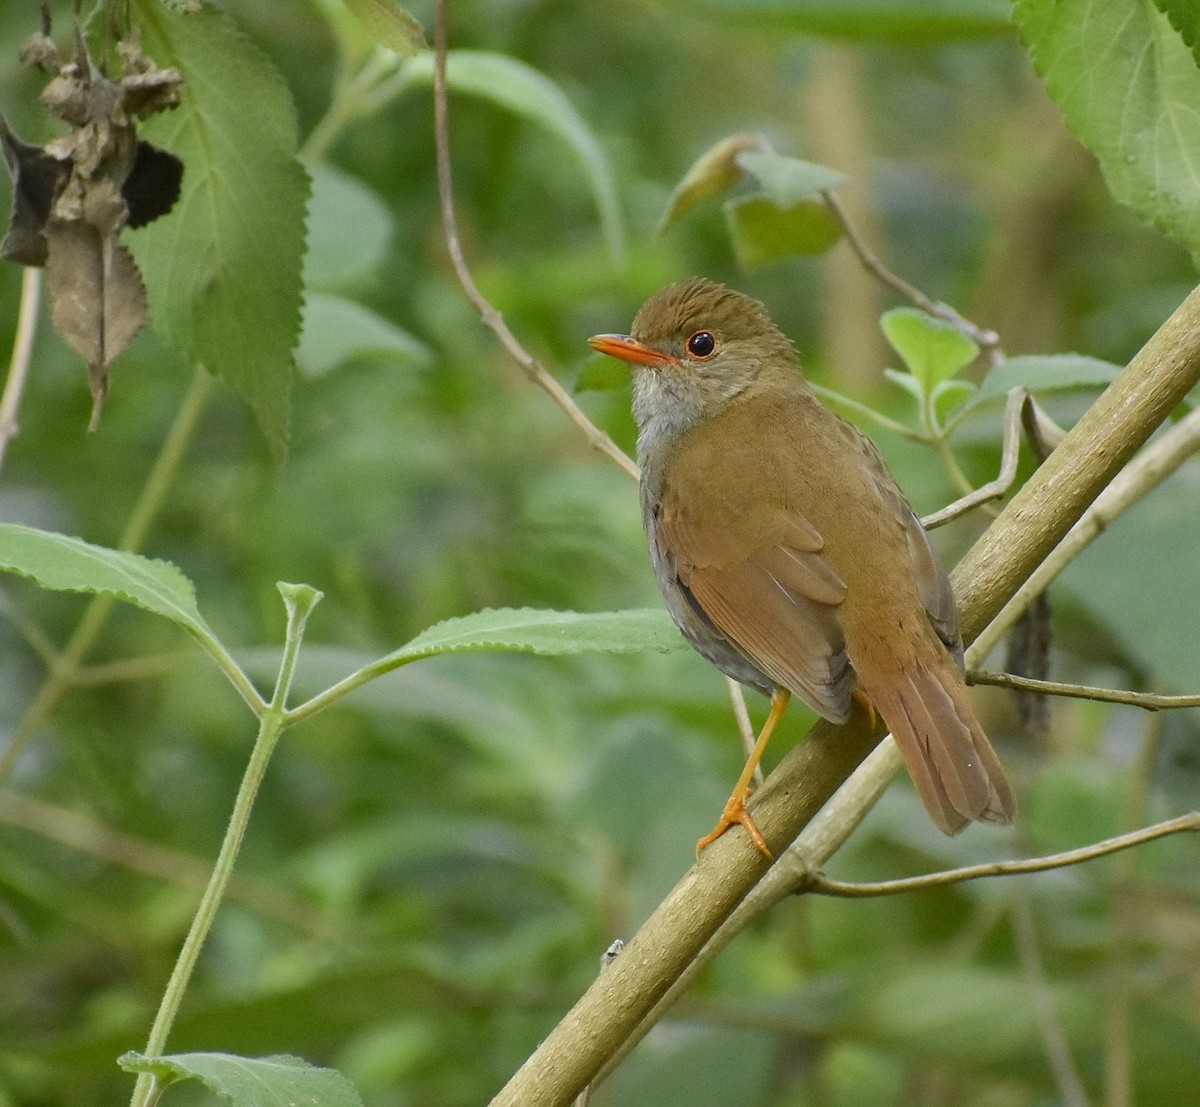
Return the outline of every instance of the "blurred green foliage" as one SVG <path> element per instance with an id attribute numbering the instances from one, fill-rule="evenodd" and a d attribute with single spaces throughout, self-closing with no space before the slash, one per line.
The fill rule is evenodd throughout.
<path id="1" fill-rule="evenodd" d="M 732 3 L 715 0 L 556 4 L 538 0 L 463 0 L 453 8 L 453 47 L 501 56 L 558 90 L 575 125 L 558 129 L 476 83 L 450 97 L 456 195 L 465 248 L 480 285 L 528 347 L 570 387 L 591 365 L 585 336 L 625 328 L 642 299 L 664 282 L 700 272 L 757 294 L 796 341 L 811 377 L 916 427 L 916 402 L 882 375 L 899 362 L 879 331 L 879 313 L 895 304 L 845 250 L 740 269 L 720 204 L 702 204 L 655 236 L 673 189 L 699 155 L 731 133 L 762 132 L 776 150 L 846 172 L 839 194 L 869 244 L 908 281 L 998 333 L 1009 355 L 1073 352 L 1123 364 L 1195 283 L 1189 251 L 1119 208 L 1042 89 L 1000 2 Z M 371 1107 L 486 1103 L 589 983 L 611 938 L 629 935 L 691 863 L 694 839 L 710 826 L 741 761 L 723 681 L 697 656 L 452 656 L 389 674 L 284 737 L 253 815 L 238 874 L 171 1038 L 171 1049 L 298 1055 L 345 1072 Z M 244 0 L 230 12 L 291 93 L 301 145 L 318 133 L 308 225 L 306 332 L 293 385 L 286 460 L 278 461 L 245 402 L 215 387 L 143 547 L 187 573 L 208 623 L 264 688 L 275 669 L 284 620 L 275 581 L 306 581 L 327 594 L 311 621 L 296 692 L 311 695 L 443 619 L 491 606 L 607 610 L 658 605 L 633 488 L 509 362 L 463 297 L 444 256 L 427 75 L 363 115 L 329 123 L 349 32 L 331 0 Z M 1049 1011 L 1095 1101 L 1184 1104 L 1200 1085 L 1200 882 L 1193 843 L 1180 838 L 1079 869 L 877 901 L 808 900 L 789 905 L 740 938 L 595 1098 L 607 1105 L 1041 1105 L 1063 1100 L 1043 1028 Z M 87 660 L 96 679 L 74 686 L 24 748 L 0 798 L 0 1104 L 87 1107 L 125 1101 L 130 1084 L 115 1058 L 142 1045 L 249 755 L 254 726 L 234 692 L 184 634 L 138 610 L 114 609 Z M 1006 697 L 981 690 L 975 699 L 1022 798 L 1018 826 L 941 838 L 901 780 L 835 861 L 839 879 L 878 879 L 991 858 L 1069 848 L 1197 805 L 1196 713 L 1155 716 L 1090 703 L 1056 702 L 1048 734 L 1025 736 Z M 83 367 L 45 325 L 39 329 L 19 429 L 0 470 L 0 518 L 116 546 L 193 376 L 184 355 L 149 331 L 118 361 L 99 433 L 85 434 L 90 404 Z M 1194 461 L 1102 537 L 1054 588 L 1056 678 L 1196 693 L 1199 552 Z M 38 643 L 68 641 L 84 601 L 6 579 L 0 628 L 0 732 L 13 734 L 46 678 Z M 17 46 L 38 25 L 35 5 L 0 5 L 0 108 L 27 141 L 51 138 L 36 74 L 17 65 Z M 931 450 L 883 430 L 874 435 L 922 512 L 951 500 L 955 488 Z M 977 484 L 997 470 L 1000 402 L 979 403 L 955 431 L 956 459 Z M 580 405 L 627 450 L 634 445 L 627 390 L 581 391 Z M 1074 362 L 1077 387 L 1044 396 L 1053 415 L 1069 424 L 1105 378 L 1093 363 Z M 12 348 L 21 273 L 0 266 L 0 349 Z M 952 561 L 987 521 L 974 517 L 937 536 Z M 777 744 L 797 739 L 810 720 L 794 706 Z M 1036 951 L 1016 939 L 1015 911 L 1031 919 Z M 179 212 L 128 239 L 167 235 Z M 53 6 L 60 41 L 72 24 L 64 2 Z M 181 1087 L 166 1103 L 204 1102 Z M 431 4 L 410 7 L 429 30 Z"/>

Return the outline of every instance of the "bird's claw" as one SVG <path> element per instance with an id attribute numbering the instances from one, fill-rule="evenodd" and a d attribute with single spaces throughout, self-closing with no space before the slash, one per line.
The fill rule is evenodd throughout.
<path id="1" fill-rule="evenodd" d="M 713 830 L 699 840 L 696 847 L 697 855 L 720 837 L 734 825 L 742 826 L 759 852 L 771 863 L 775 860 L 762 835 L 744 803 L 750 794 L 748 790 L 739 794 L 735 792 L 726 803 L 722 815 Z"/>

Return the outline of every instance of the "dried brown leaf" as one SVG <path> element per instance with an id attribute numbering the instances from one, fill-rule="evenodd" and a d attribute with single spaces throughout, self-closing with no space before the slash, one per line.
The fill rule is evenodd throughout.
<path id="1" fill-rule="evenodd" d="M 48 259 L 46 267 L 53 325 L 66 342 L 87 362 L 94 407 L 90 427 L 94 431 L 108 387 L 108 369 L 114 359 L 125 350 L 147 320 L 146 288 L 127 248 L 86 222 L 52 219 L 47 226 Z"/>

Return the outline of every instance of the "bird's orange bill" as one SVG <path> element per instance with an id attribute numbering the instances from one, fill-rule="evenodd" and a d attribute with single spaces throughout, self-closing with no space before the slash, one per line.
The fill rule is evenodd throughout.
<path id="1" fill-rule="evenodd" d="M 602 353 L 630 362 L 653 366 L 665 364 L 678 364 L 678 360 L 640 342 L 628 335 L 616 334 L 599 334 L 591 337 L 588 341 L 592 347 Z"/>

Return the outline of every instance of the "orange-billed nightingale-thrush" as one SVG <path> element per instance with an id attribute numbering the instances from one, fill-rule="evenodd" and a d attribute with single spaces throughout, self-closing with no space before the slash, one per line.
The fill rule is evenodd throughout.
<path id="1" fill-rule="evenodd" d="M 1011 786 L 968 701 L 954 598 L 944 569 L 917 517 L 869 437 L 818 402 L 801 374 L 795 350 L 758 301 L 704 278 L 666 286 L 639 310 L 630 335 L 604 334 L 589 339 L 595 349 L 631 363 L 643 516 L 654 571 L 668 610 L 688 643 L 723 673 L 771 697 L 771 711 L 743 773 L 706 845 L 739 822 L 762 852 L 771 855 L 745 807 L 752 773 L 792 693 L 834 724 L 847 722 L 852 693 L 866 697 L 888 724 L 931 819 L 951 835 L 972 819 L 1010 822 L 1016 809 Z"/>

